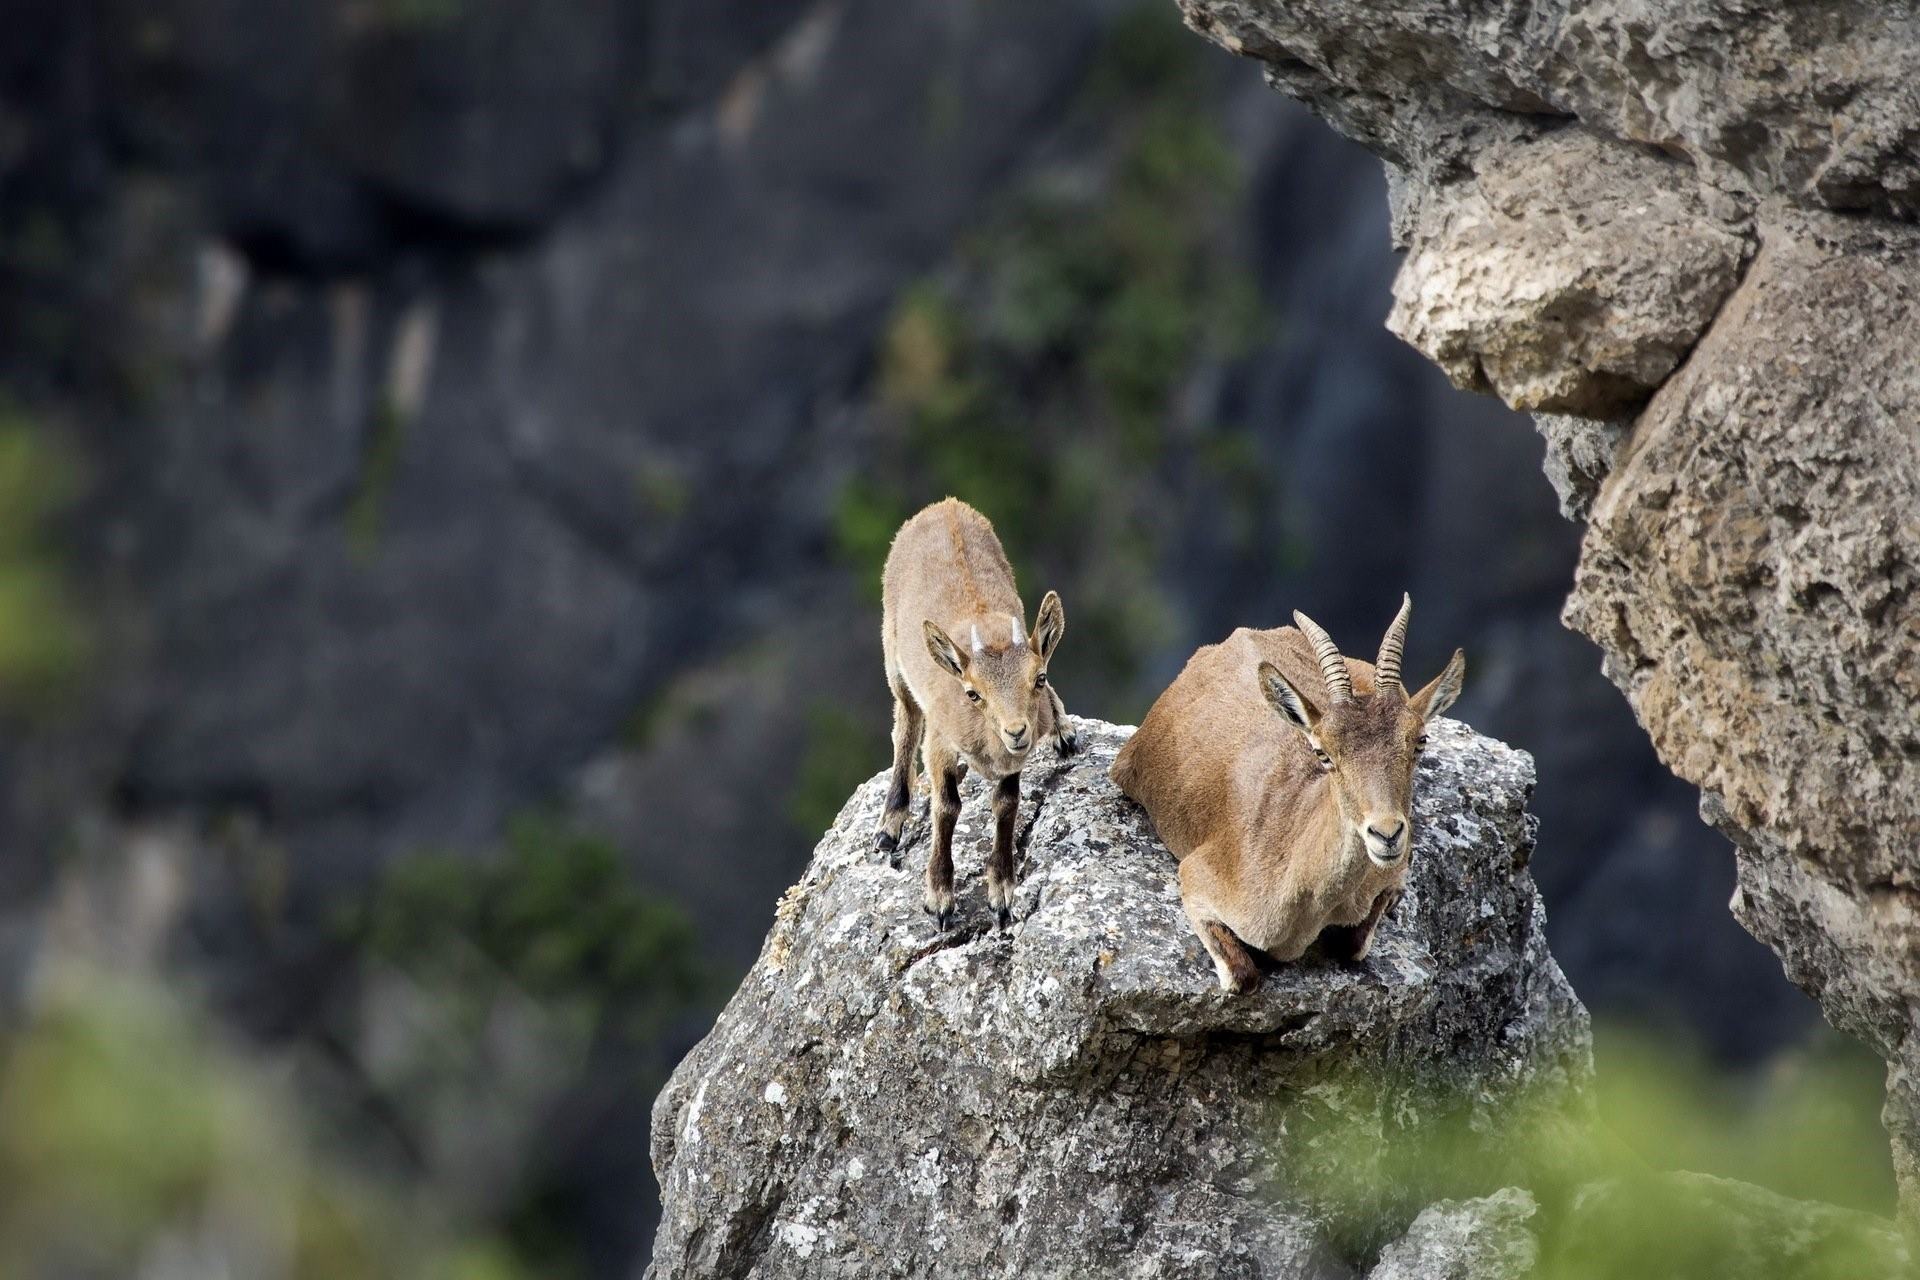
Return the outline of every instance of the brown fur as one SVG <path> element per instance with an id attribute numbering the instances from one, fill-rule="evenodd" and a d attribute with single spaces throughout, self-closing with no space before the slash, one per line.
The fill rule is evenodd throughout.
<path id="1" fill-rule="evenodd" d="M 1163 840 L 1179 860 L 1183 903 L 1227 990 L 1247 990 L 1251 968 L 1242 943 L 1290 962 L 1326 932 L 1328 950 L 1345 959 L 1364 959 L 1380 918 L 1401 890 L 1411 846 L 1411 781 L 1425 722 L 1449 706 L 1464 674 L 1464 656 L 1457 652 L 1440 677 L 1411 697 L 1396 682 L 1377 690 L 1374 665 L 1346 658 L 1354 697 L 1341 703 L 1330 692 L 1308 637 L 1295 627 L 1263 631 L 1238 629 L 1223 643 L 1198 650 L 1119 753 L 1110 773 L 1123 791 L 1146 808 Z M 1299 699 L 1306 722 L 1293 722 L 1272 675 Z"/>
<path id="2" fill-rule="evenodd" d="M 994 784 L 995 835 L 987 872 L 989 901 L 1003 925 L 1010 918 L 1014 877 L 1012 850 L 1020 771 L 1033 746 L 1044 740 L 1066 755 L 1078 745 L 1046 669 L 1064 630 L 1064 612 L 1056 595 L 1048 593 L 1029 631 L 1010 565 L 988 519 L 966 504 L 949 497 L 911 517 L 896 534 L 883 573 L 883 648 L 887 681 L 895 702 L 893 778 L 875 843 L 894 861 L 914 784 L 915 751 L 922 750 L 933 785 L 932 846 L 927 869 L 925 906 L 945 928 L 953 912 L 951 835 L 959 809 L 959 784 L 969 766 Z"/>

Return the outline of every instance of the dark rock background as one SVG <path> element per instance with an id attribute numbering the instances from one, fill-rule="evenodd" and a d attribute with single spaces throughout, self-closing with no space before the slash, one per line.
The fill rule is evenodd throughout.
<path id="1" fill-rule="evenodd" d="M 1595 1015 L 1685 1030 L 1730 1064 L 1752 1063 L 1809 1034 L 1812 1008 L 1726 912 L 1734 859 L 1654 756 L 1588 643 L 1556 620 L 1579 540 L 1535 475 L 1543 447 L 1523 417 L 1460 391 L 1382 328 L 1394 266 L 1380 165 L 1152 8 L 1102 3 L 565 3 L 7 0 L 0 60 L 0 374 L 9 410 L 76 456 L 86 482 L 59 525 L 61 568 L 87 619 L 85 678 L 16 711 L 0 752 L 5 884 L 17 969 L 36 947 L 33 923 L 83 850 L 108 861 L 136 835 L 164 827 L 183 843 L 189 888 L 153 957 L 251 1036 L 331 1061 L 347 1110 L 431 1176 L 423 1119 L 366 1067 L 370 962 L 338 920 L 422 850 L 485 860 L 509 817 L 538 809 L 612 847 L 635 881 L 686 910 L 710 984 L 639 1041 L 608 1042 L 534 1102 L 546 1135 L 505 1202 L 564 1225 L 595 1273 L 620 1274 L 646 1243 L 644 1132 L 651 1091 L 758 949 L 777 897 L 852 784 L 885 763 L 871 528 L 954 486 L 1002 523 L 1030 596 L 1059 586 L 1070 620 L 1057 672 L 1070 709 L 1133 720 L 1194 645 L 1307 608 L 1354 652 L 1369 653 L 1404 587 L 1416 598 L 1408 666 L 1430 672 L 1459 644 L 1472 664 L 1457 716 L 1537 757 L 1540 880 L 1554 953 Z M 1172 203 L 1154 165 L 1219 164 L 1199 205 Z M 1128 286 L 1165 267 L 1167 296 L 1195 313 L 1170 332 Z M 1066 321 L 1036 322 L 1033 278 L 1067 289 Z M 929 325 L 938 335 L 929 383 L 899 386 Z M 1053 261 L 1089 225 L 1091 264 Z M 1248 324 L 1215 327 L 1212 313 L 1252 299 Z"/>

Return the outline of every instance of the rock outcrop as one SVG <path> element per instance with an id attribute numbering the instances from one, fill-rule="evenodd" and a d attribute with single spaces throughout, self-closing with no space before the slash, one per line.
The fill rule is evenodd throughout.
<path id="1" fill-rule="evenodd" d="M 654 1108 L 653 1157 L 665 1203 L 650 1276 L 1348 1276 L 1353 1232 L 1390 1242 L 1422 1208 L 1384 1166 L 1362 1171 L 1382 1218 L 1338 1229 L 1314 1171 L 1334 1159 L 1348 1176 L 1402 1134 L 1449 1115 L 1476 1133 L 1498 1133 L 1530 1099 L 1577 1100 L 1590 1067 L 1586 1016 L 1547 950 L 1532 877 L 1531 759 L 1452 722 L 1439 722 L 1417 784 L 1417 837 L 1408 889 L 1366 963 L 1349 967 L 1314 958 L 1272 971 L 1252 996 L 1224 995 L 1180 908 L 1172 858 L 1105 773 L 1127 730 L 1082 720 L 1080 757 L 1037 761 L 1024 782 L 1017 923 L 997 932 L 978 884 L 988 833 L 975 783 L 955 841 L 961 900 L 956 928 L 942 935 L 921 911 L 916 876 L 927 846 L 924 820 L 909 824 L 905 872 L 891 870 L 871 850 L 884 778 L 858 789 L 779 908 L 761 956 L 712 1031 L 680 1066 Z M 1523 1196 L 1514 1191 L 1496 1206 L 1508 1239 L 1475 1248 L 1502 1259 L 1526 1251 Z M 1396 1247 L 1411 1261 L 1448 1245 L 1438 1222 Z M 1368 1135 L 1362 1145 L 1315 1142 L 1330 1126 Z"/>
<path id="2" fill-rule="evenodd" d="M 1596 0 L 1412 8 L 1357 0 L 1181 0 L 1191 27 L 1267 64 L 1270 80 L 1388 161 L 1397 237 L 1408 250 L 1390 324 L 1463 384 L 1557 416 L 1542 419 L 1552 476 L 1568 512 L 1590 521 L 1566 620 L 1595 640 L 1666 765 L 1703 790 L 1703 811 L 1739 848 L 1737 915 L 1840 1026 L 1872 1044 L 1889 1062 L 1888 1122 L 1908 1221 L 1920 1216 L 1920 754 L 1920 381 L 1910 349 L 1920 310 L 1920 19 L 1909 5 L 1847 0 L 1791 5 L 1703 0 L 1668 6 Z"/>

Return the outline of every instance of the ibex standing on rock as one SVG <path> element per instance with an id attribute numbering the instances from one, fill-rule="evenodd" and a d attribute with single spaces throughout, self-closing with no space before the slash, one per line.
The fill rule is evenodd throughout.
<path id="1" fill-rule="evenodd" d="M 899 840 L 914 786 L 915 754 L 924 741 L 925 763 L 932 782 L 932 847 L 927 866 L 925 908 L 945 930 L 954 911 L 951 839 L 960 806 L 959 787 L 969 764 L 995 786 L 992 800 L 995 828 L 987 875 L 989 901 L 1002 927 L 1009 923 L 1014 885 L 1013 842 L 1022 766 L 1033 744 L 1046 739 L 1064 756 L 1078 749 L 1059 696 L 1049 682 L 1047 666 L 1064 632 L 1064 611 L 1057 593 L 1047 592 L 1029 634 L 1009 561 L 988 519 L 966 504 L 950 497 L 915 514 L 896 533 L 883 573 L 883 646 L 886 676 L 894 698 L 893 765 L 886 807 L 874 841 L 897 868 Z"/>
<path id="2" fill-rule="evenodd" d="M 1375 665 L 1343 657 L 1323 628 L 1296 611 L 1298 629 L 1236 630 L 1224 643 L 1199 649 L 1118 755 L 1110 773 L 1122 790 L 1146 808 L 1163 840 L 1180 861 L 1179 880 L 1186 911 L 1228 991 L 1249 991 L 1259 980 L 1248 946 L 1293 961 L 1325 932 L 1327 951 L 1340 959 L 1364 959 L 1379 921 L 1403 887 L 1411 841 L 1411 785 L 1427 722 L 1444 712 L 1460 693 L 1466 662 L 1458 649 L 1437 679 L 1411 696 L 1402 687 L 1400 661 L 1412 603 L 1406 599 L 1384 638 Z"/>

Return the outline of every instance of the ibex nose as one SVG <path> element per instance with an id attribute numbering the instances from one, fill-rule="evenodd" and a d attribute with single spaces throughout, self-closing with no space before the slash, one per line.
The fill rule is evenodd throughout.
<path id="1" fill-rule="evenodd" d="M 1366 827 L 1367 845 L 1367 857 L 1376 864 L 1383 867 L 1395 865 L 1403 854 L 1402 840 L 1407 828 L 1407 822 L 1403 819 L 1394 823 L 1387 830 L 1370 822 Z"/>
<path id="2" fill-rule="evenodd" d="M 1024 740 L 1027 735 L 1027 724 L 1007 727 L 1004 732 L 1007 738 L 1012 741 L 1017 742 Z"/>

